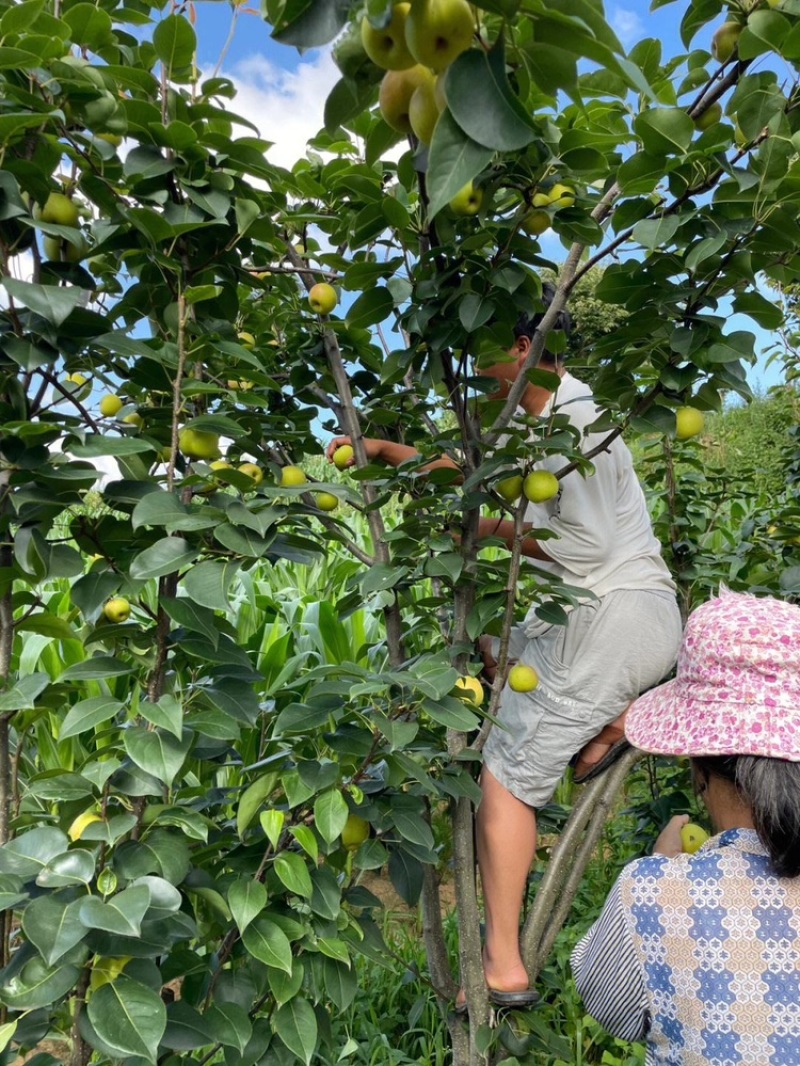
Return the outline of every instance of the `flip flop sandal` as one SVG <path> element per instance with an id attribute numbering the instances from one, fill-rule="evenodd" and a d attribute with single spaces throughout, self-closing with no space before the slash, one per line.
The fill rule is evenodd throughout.
<path id="1" fill-rule="evenodd" d="M 488 989 L 488 998 L 491 1005 L 496 1008 L 513 1009 L 525 1009 L 536 1005 L 540 999 L 538 992 L 533 988 L 514 991 L 505 991 L 493 989 Z M 466 1001 L 454 1005 L 454 1013 L 458 1016 L 466 1016 L 468 1012 L 468 1005 Z"/>
<path id="2" fill-rule="evenodd" d="M 574 783 L 581 784 L 588 782 L 594 779 L 616 762 L 632 746 L 628 740 L 624 737 L 613 743 L 601 760 L 580 776 L 576 775 L 573 778 Z"/>

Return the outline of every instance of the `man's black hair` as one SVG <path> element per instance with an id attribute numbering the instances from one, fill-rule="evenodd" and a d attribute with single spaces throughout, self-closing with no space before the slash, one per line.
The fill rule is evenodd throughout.
<path id="1" fill-rule="evenodd" d="M 532 340 L 537 328 L 554 298 L 556 293 L 555 287 L 549 282 L 544 282 L 541 295 L 542 310 L 529 315 L 525 312 L 521 313 L 514 328 L 514 335 L 516 339 L 525 336 Z M 558 315 L 552 327 L 553 331 L 563 331 L 568 338 L 573 326 L 572 319 L 568 311 L 562 310 Z M 545 349 L 543 357 L 554 361 L 554 356 Z"/>

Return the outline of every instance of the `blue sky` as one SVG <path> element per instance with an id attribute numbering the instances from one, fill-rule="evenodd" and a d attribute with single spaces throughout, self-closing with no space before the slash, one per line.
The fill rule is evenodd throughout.
<path id="1" fill-rule="evenodd" d="M 275 143 L 267 158 L 286 167 L 303 155 L 305 142 L 321 128 L 324 100 L 339 76 L 327 48 L 300 55 L 297 50 L 271 41 L 269 28 L 261 18 L 258 0 L 246 0 L 237 9 L 224 0 L 217 2 L 199 2 L 196 7 L 200 65 L 207 76 L 216 70 L 232 78 L 239 89 L 230 109 L 255 123 L 265 138 Z M 625 4 L 607 3 L 608 20 L 627 49 L 644 37 L 654 37 L 662 42 L 664 57 L 684 52 L 679 35 L 679 23 L 685 9 L 685 0 L 679 0 L 651 12 L 645 0 L 626 0 Z M 781 381 L 780 366 L 766 367 L 763 357 L 749 375 L 751 385 L 762 390 Z M 756 351 L 763 352 L 775 339 L 743 316 L 731 316 L 727 330 L 748 329 L 756 333 Z M 722 17 L 700 30 L 691 44 L 695 48 L 710 48 L 711 35 Z M 552 237 L 543 243 L 543 253 L 557 260 L 564 256 L 557 238 Z"/>

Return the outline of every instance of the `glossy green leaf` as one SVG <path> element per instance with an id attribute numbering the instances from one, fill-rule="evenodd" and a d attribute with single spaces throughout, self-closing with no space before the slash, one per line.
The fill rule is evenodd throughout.
<path id="1" fill-rule="evenodd" d="M 134 763 L 147 773 L 170 786 L 183 764 L 192 742 L 192 736 L 188 731 L 179 739 L 170 733 L 158 729 L 152 730 L 139 726 L 135 726 L 126 730 L 123 738 L 126 751 Z"/>
<path id="2" fill-rule="evenodd" d="M 123 710 L 123 705 L 118 701 L 106 696 L 98 696 L 81 701 L 70 708 L 60 728 L 59 735 L 62 740 L 78 735 L 107 721 Z"/>
<path id="3" fill-rule="evenodd" d="M 273 1029 L 287 1047 L 308 1066 L 315 1051 L 318 1037 L 318 1029 L 316 1017 L 310 1004 L 303 997 L 295 997 L 278 1009 L 273 1017 Z"/>
<path id="4" fill-rule="evenodd" d="M 314 806 L 315 825 L 325 841 L 330 844 L 340 836 L 349 815 L 349 809 L 344 798 L 338 789 L 329 789 L 319 795 L 315 801 Z"/>
<path id="5" fill-rule="evenodd" d="M 80 919 L 81 900 L 69 898 L 60 893 L 49 893 L 31 901 L 24 910 L 22 920 L 22 928 L 25 935 L 37 949 L 48 966 L 52 966 L 65 954 L 84 939 L 90 929 Z"/>
<path id="6" fill-rule="evenodd" d="M 266 906 L 267 902 L 267 891 L 262 882 L 253 880 L 238 880 L 228 890 L 228 902 L 234 920 L 241 934 Z"/>
<path id="7" fill-rule="evenodd" d="M 469 49 L 456 58 L 446 70 L 445 91 L 451 116 L 466 136 L 479 145 L 498 151 L 511 151 L 523 148 L 536 137 L 536 128 L 521 102 L 514 93 L 507 79 L 504 41 L 502 35 L 488 52 L 481 49 Z"/>
<path id="8" fill-rule="evenodd" d="M 645 151 L 654 155 L 665 155 L 685 152 L 691 142 L 695 132 L 694 124 L 685 111 L 679 108 L 661 107 L 663 108 L 651 108 L 640 113 L 634 120 L 634 129 L 641 141 Z"/>
<path id="9" fill-rule="evenodd" d="M 100 929 L 121 935 L 139 937 L 141 929 L 141 922 L 148 909 L 150 902 L 150 891 L 145 883 L 125 889 L 103 902 L 94 896 L 84 900 L 80 911 L 81 919 L 88 928 Z"/>
<path id="10" fill-rule="evenodd" d="M 478 143 L 465 134 L 447 109 L 441 115 L 436 125 L 430 149 L 428 174 L 429 216 L 433 218 L 474 178 L 486 167 L 492 157 L 492 150 Z"/>
<path id="11" fill-rule="evenodd" d="M 131 564 L 130 575 L 133 580 L 147 580 L 173 573 L 192 563 L 199 553 L 182 538 L 170 536 L 162 539 L 136 556 Z"/>
<path id="12" fill-rule="evenodd" d="M 139 982 L 126 977 L 124 973 L 112 983 L 105 984 L 90 997 L 87 1007 L 89 1020 L 102 1041 L 122 1058 L 133 1056 L 155 1063 L 159 1044 L 164 1033 L 167 1019 L 165 1006 L 157 992 Z"/>
<path id="13" fill-rule="evenodd" d="M 197 46 L 196 35 L 187 18 L 170 13 L 157 26 L 153 34 L 153 44 L 156 54 L 166 68 L 169 75 L 191 63 Z"/>
<path id="14" fill-rule="evenodd" d="M 265 914 L 256 918 L 247 926 L 242 935 L 243 944 L 248 953 L 268 966 L 284 971 L 289 975 L 292 971 L 292 956 L 290 943 L 285 933 Z"/>
<path id="15" fill-rule="evenodd" d="M 305 862 L 301 856 L 288 852 L 284 852 L 276 857 L 274 865 L 275 872 L 280 880 L 289 892 L 305 898 L 310 898 L 312 894 L 312 884 L 308 869 Z"/>

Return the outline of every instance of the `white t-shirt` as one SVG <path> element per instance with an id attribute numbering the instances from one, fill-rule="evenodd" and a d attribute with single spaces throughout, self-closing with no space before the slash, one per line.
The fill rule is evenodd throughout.
<path id="1" fill-rule="evenodd" d="M 621 589 L 675 591 L 675 585 L 661 554 L 661 546 L 653 531 L 643 491 L 634 470 L 631 454 L 621 437 L 616 437 L 605 450 L 592 458 L 594 473 L 586 475 L 575 469 L 561 479 L 559 495 L 543 504 L 529 504 L 525 518 L 536 528 L 547 528 L 558 534 L 558 538 L 543 540 L 542 547 L 555 562 L 540 562 L 536 564 L 574 586 L 589 590 L 599 597 Z M 542 414 L 566 414 L 572 424 L 581 434 L 581 451 L 588 452 L 605 440 L 609 432 L 583 432 L 602 415 L 587 385 L 565 372 L 560 386 Z M 538 464 L 536 468 L 559 472 L 569 461 L 562 455 L 551 455 Z"/>

